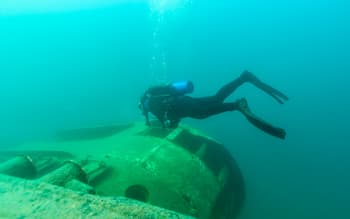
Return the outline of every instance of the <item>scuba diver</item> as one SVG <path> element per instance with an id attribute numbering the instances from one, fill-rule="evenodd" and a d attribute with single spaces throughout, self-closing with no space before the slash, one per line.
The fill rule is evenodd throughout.
<path id="1" fill-rule="evenodd" d="M 202 119 L 228 111 L 238 111 L 242 113 L 251 124 L 263 131 L 273 136 L 284 139 L 286 134 L 285 130 L 272 125 L 253 114 L 249 107 L 245 98 L 241 98 L 234 102 L 224 102 L 226 98 L 232 94 L 238 87 L 247 82 L 251 83 L 272 97 L 281 104 L 283 104 L 283 100 L 287 101 L 288 97 L 281 92 L 258 79 L 255 75 L 245 70 L 239 77 L 219 89 L 215 95 L 211 96 L 195 98 L 185 95 L 193 92 L 194 86 L 191 81 L 182 81 L 169 84 L 150 87 L 140 99 L 139 107 L 146 119 L 146 125 L 151 125 L 149 118 L 149 113 L 152 113 L 161 123 L 164 128 L 176 128 L 181 120 L 183 118 L 187 117 L 199 119 Z"/>

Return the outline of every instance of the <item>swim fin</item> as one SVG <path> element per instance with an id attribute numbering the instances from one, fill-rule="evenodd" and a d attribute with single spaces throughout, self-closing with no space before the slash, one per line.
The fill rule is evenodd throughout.
<path id="1" fill-rule="evenodd" d="M 251 112 L 251 111 L 248 106 L 247 102 L 245 98 L 243 98 L 237 101 L 237 107 L 240 112 L 246 117 L 248 121 L 256 127 L 265 132 L 266 133 L 279 138 L 281 139 L 285 139 L 286 134 L 285 130 L 281 128 L 275 127 L 267 122 L 263 120 Z"/>
<path id="2" fill-rule="evenodd" d="M 281 104 L 285 103 L 282 100 L 287 101 L 290 99 L 287 96 L 280 91 L 274 88 L 258 79 L 255 75 L 250 72 L 246 71 L 244 71 L 241 75 L 243 78 L 257 87 L 272 97 Z"/>

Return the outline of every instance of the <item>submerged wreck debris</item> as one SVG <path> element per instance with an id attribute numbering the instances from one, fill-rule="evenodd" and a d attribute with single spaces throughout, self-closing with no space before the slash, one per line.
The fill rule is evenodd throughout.
<path id="1" fill-rule="evenodd" d="M 182 215 L 173 211 L 167 210 L 154 206 L 122 197 L 102 197 L 94 195 L 84 194 L 79 193 L 56 186 L 50 184 L 16 178 L 0 174 L 0 204 L 1 202 L 0 214 L 1 218 L 64 218 L 68 219 L 79 218 L 112 218 L 125 219 L 136 218 L 141 219 L 146 218 L 173 219 L 190 219 L 193 217 Z"/>
<path id="2" fill-rule="evenodd" d="M 0 173 L 9 175 L 28 179 L 33 178 L 37 175 L 37 170 L 32 160 L 29 156 L 21 155 L 23 156 L 17 156 L 10 159 L 0 164 Z"/>
<path id="3" fill-rule="evenodd" d="M 146 127 L 141 122 L 129 125 L 99 127 L 63 131 L 48 142 L 22 144 L 12 151 L 0 151 L 0 204 L 6 200 L 6 207 L 2 205 L 0 209 L 0 216 L 35 218 L 42 218 L 42 215 L 50 215 L 54 218 L 96 217 L 101 218 L 189 218 L 208 219 L 233 219 L 237 217 L 244 203 L 245 193 L 243 178 L 237 164 L 225 147 L 213 139 L 187 126 L 182 126 L 174 130 L 165 130 L 158 127 Z M 14 211 L 15 207 L 9 207 L 19 205 L 23 206 L 20 211 Z"/>
<path id="4" fill-rule="evenodd" d="M 73 179 L 78 180 L 84 183 L 87 183 L 87 176 L 86 174 L 83 170 L 80 165 L 73 161 L 66 161 L 62 166 L 55 170 L 38 179 L 38 180 L 42 182 L 46 182 L 54 185 L 63 186 Z"/>

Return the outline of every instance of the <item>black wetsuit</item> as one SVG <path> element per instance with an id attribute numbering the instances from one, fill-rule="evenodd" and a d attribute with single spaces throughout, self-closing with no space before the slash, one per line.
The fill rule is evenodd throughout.
<path id="1" fill-rule="evenodd" d="M 203 119 L 213 115 L 216 115 L 224 112 L 238 110 L 244 114 L 249 121 L 257 127 L 270 134 L 284 139 L 285 133 L 283 129 L 273 127 L 253 114 L 252 114 L 245 101 L 242 106 L 242 99 L 234 102 L 224 102 L 226 98 L 234 92 L 241 85 L 246 82 L 250 82 L 269 94 L 281 103 L 283 103 L 279 98 L 279 97 L 285 100 L 289 99 L 285 95 L 273 88 L 257 79 L 255 76 L 248 72 L 243 72 L 241 76 L 229 83 L 225 85 L 213 96 L 195 98 L 185 95 L 178 95 L 175 90 L 173 90 L 171 86 L 158 86 L 150 88 L 146 91 L 141 100 L 144 116 L 145 114 L 147 124 L 149 124 L 148 111 L 155 115 L 165 128 L 176 128 L 181 120 L 182 118 L 189 117 L 199 119 Z"/>

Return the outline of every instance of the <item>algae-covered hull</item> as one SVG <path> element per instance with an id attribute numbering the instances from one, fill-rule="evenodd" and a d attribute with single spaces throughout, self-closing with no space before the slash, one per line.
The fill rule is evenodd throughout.
<path id="1" fill-rule="evenodd" d="M 240 171 L 234 160 L 222 144 L 190 127 L 183 126 L 173 130 L 167 130 L 157 127 L 147 127 L 140 123 L 127 125 L 96 127 L 62 131 L 50 141 L 39 143 L 29 143 L 20 145 L 14 150 L 0 152 L 0 173 L 18 177 L 17 179 L 11 178 L 7 182 L 6 187 L 10 188 L 9 182 L 26 181 L 15 185 L 27 185 L 22 190 L 35 191 L 35 186 L 47 188 L 47 192 L 58 192 L 69 201 L 73 202 L 78 198 L 72 199 L 66 198 L 74 196 L 94 203 L 95 209 L 87 208 L 80 212 L 86 216 L 93 215 L 99 203 L 103 203 L 111 208 L 116 205 L 114 209 L 137 210 L 135 202 L 142 206 L 142 212 L 153 211 L 155 207 L 164 214 L 177 214 L 184 217 L 188 216 L 203 219 L 235 218 L 242 207 L 244 199 L 244 185 Z M 130 212 L 129 216 L 122 216 L 132 218 L 161 218 L 159 217 L 150 217 L 140 214 L 137 217 Z M 41 207 L 41 215 L 49 214 L 56 202 L 47 207 L 47 212 Z M 0 192 L 4 192 L 5 184 L 1 184 L 2 176 L 0 180 Z M 117 200 L 131 200 L 123 203 L 123 208 Z M 33 215 L 27 210 L 23 215 Z M 21 194 L 11 195 L 20 198 Z M 0 208 L 0 215 L 5 213 Z M 110 218 L 117 218 L 110 213 Z M 68 210 L 66 216 L 70 217 Z M 35 204 L 42 206 L 39 202 Z"/>

